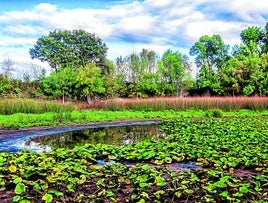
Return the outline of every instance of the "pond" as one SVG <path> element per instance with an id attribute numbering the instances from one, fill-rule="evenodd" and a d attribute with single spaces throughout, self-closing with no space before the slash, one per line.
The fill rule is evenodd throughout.
<path id="1" fill-rule="evenodd" d="M 156 140 L 160 138 L 166 136 L 159 130 L 158 123 L 161 121 L 127 121 L 125 122 L 116 122 L 97 124 L 93 124 L 77 126 L 65 128 L 59 128 L 42 130 L 31 132 L 24 132 L 15 137 L 10 138 L 0 139 L 0 151 L 15 152 L 21 150 L 31 150 L 36 152 L 45 151 L 47 152 L 59 148 L 73 148 L 74 146 L 88 144 L 96 144 L 100 143 L 104 144 L 117 145 L 119 146 L 129 144 L 133 144 L 147 139 L 151 139 Z"/>

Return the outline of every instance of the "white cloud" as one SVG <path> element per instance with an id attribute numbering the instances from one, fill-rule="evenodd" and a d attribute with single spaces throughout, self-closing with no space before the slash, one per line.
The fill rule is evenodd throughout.
<path id="1" fill-rule="evenodd" d="M 6 53 L 10 54 L 14 53 L 14 57 L 18 57 L 20 53 L 23 59 L 29 57 L 28 50 L 32 47 L 38 38 L 56 29 L 83 29 L 98 36 L 103 39 L 109 47 L 108 56 L 112 59 L 121 55 L 125 56 L 134 51 L 138 52 L 143 48 L 153 49 L 155 51 L 161 53 L 169 48 L 185 52 L 203 35 L 220 34 L 227 44 L 236 44 L 240 43 L 239 33 L 247 27 L 253 25 L 264 26 L 267 20 L 268 6 L 263 0 L 198 0 L 194 1 L 182 0 L 178 1 L 170 0 L 146 0 L 144 1 L 125 1 L 128 3 L 112 4 L 102 9 L 93 9 L 79 8 L 68 9 L 49 3 L 41 3 L 26 10 L 7 12 L 3 13 L 0 17 L 0 56 Z M 25 53 L 22 53 L 23 48 Z"/>
<path id="2" fill-rule="evenodd" d="M 13 46 L 13 48 L 20 47 L 24 47 L 34 44 L 36 40 L 35 39 L 19 37 L 20 38 L 12 37 L 6 37 L 1 41 L 0 42 L 0 46 L 3 47 L 7 48 L 8 47 L 12 48 Z"/>
<path id="3" fill-rule="evenodd" d="M 10 35 L 29 35 L 27 36 L 33 35 L 38 33 L 38 30 L 37 30 L 33 27 L 26 25 L 22 25 L 23 24 L 19 25 L 8 25 L 2 28 L 3 31 L 7 33 L 10 33 Z"/>
<path id="4" fill-rule="evenodd" d="M 198 3 L 201 5 L 203 10 L 204 13 L 205 11 L 208 15 L 227 14 L 231 16 L 226 16 L 226 18 L 230 18 L 234 21 L 242 22 L 250 24 L 254 23 L 255 24 L 263 25 L 267 20 L 268 15 L 268 4 L 264 2 L 266 1 L 260 0 L 253 0 L 255 1 L 249 0 L 216 0 L 212 1 L 206 0 L 204 0 Z M 226 20 L 223 15 L 222 17 L 222 21 Z"/>
<path id="5" fill-rule="evenodd" d="M 234 34 L 238 36 L 239 39 L 240 26 L 235 23 L 230 23 L 219 21 L 197 21 L 199 22 L 195 22 L 189 23 L 186 27 L 186 36 L 193 40 L 195 40 L 204 35 L 208 35 L 221 34 L 219 35 L 224 36 L 228 39 L 226 40 L 231 40 L 234 36 Z"/>
<path id="6" fill-rule="evenodd" d="M 49 3 L 41 3 L 39 4 L 35 7 L 35 8 L 37 12 L 46 13 L 52 13 L 56 12 L 57 8 L 58 7 Z"/>
<path id="7" fill-rule="evenodd" d="M 143 15 L 144 16 L 140 15 L 140 16 L 133 17 L 129 17 L 125 18 L 120 21 L 119 22 L 115 28 L 115 30 L 120 32 L 124 34 L 138 35 L 142 35 L 147 34 L 153 35 L 157 29 L 157 25 L 152 17 Z"/>
<path id="8" fill-rule="evenodd" d="M 225 9 L 232 11 L 230 12 L 234 12 L 237 16 L 241 18 L 241 20 L 252 22 L 258 22 L 259 18 L 266 20 L 260 15 L 267 15 L 268 13 L 268 6 L 267 1 L 265 4 L 265 1 L 261 0 L 253 0 L 255 1 L 249 0 L 239 0 L 229 1 L 225 0 L 224 3 L 224 5 L 230 5 Z"/>

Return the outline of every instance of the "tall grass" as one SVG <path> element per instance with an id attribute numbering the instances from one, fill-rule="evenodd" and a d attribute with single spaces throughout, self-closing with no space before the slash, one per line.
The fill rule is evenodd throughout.
<path id="1" fill-rule="evenodd" d="M 156 97 L 158 98 L 128 99 L 115 99 L 104 101 L 95 102 L 88 106 L 88 108 L 94 109 L 113 110 L 111 111 L 122 110 L 127 110 L 150 111 L 154 111 L 173 110 L 177 111 L 196 110 L 200 110 L 219 109 L 225 111 L 237 111 L 243 109 L 258 111 L 268 110 L 268 97 Z"/>
<path id="2" fill-rule="evenodd" d="M 8 115 L 18 113 L 39 114 L 47 112 L 54 112 L 56 117 L 60 120 L 63 115 L 68 117 L 71 111 L 78 109 L 91 109 L 115 111 L 129 110 L 140 111 L 157 111 L 172 110 L 176 111 L 199 110 L 206 111 L 210 109 L 219 109 L 225 111 L 237 111 L 243 109 L 258 111 L 268 110 L 268 97 L 158 97 L 154 98 L 113 99 L 109 100 L 92 102 L 92 103 L 88 105 L 79 103 L 73 104 L 74 103 L 65 104 L 55 101 L 48 101 L 28 99 L 6 99 L 0 100 L 0 115 Z"/>
<path id="3" fill-rule="evenodd" d="M 0 114 L 3 115 L 8 115 L 18 113 L 24 113 L 39 114 L 47 112 L 54 112 L 56 113 L 69 112 L 74 110 L 74 105 L 70 104 L 68 104 L 64 105 L 59 102 L 55 101 L 45 101 L 41 100 L 25 99 L 2 99 L 4 100 L 0 100 Z"/>

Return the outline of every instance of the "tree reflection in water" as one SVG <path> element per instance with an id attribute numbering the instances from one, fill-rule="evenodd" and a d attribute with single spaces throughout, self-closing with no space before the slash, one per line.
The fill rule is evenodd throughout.
<path id="1" fill-rule="evenodd" d="M 91 144 L 95 145 L 99 143 L 106 144 L 122 146 L 122 145 L 131 144 L 146 140 L 152 140 L 150 139 L 156 140 L 160 138 L 165 136 L 158 128 L 157 124 L 153 124 L 151 125 L 136 125 L 132 126 L 112 127 L 106 128 L 88 129 L 57 134 L 30 138 L 29 140 L 25 141 L 25 146 L 40 146 L 40 149 L 51 148 L 51 150 L 59 148 L 72 148 L 78 145 Z"/>

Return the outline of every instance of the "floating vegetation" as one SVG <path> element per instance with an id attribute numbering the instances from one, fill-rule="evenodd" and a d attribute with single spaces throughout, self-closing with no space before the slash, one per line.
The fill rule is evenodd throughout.
<path id="1" fill-rule="evenodd" d="M 168 136 L 157 141 L 149 140 L 123 146 L 115 146 L 104 144 L 76 146 L 70 150 L 61 148 L 47 153 L 42 152 L 38 153 L 23 151 L 16 153 L 0 153 L 0 201 L 5 202 L 106 202 L 233 202 L 268 202 L 268 171 L 267 167 L 268 161 L 268 117 L 230 118 L 208 118 L 176 119 L 170 120 L 161 124 L 161 128 Z M 172 170 L 180 164 L 190 164 L 196 167 L 196 169 L 186 170 Z"/>

